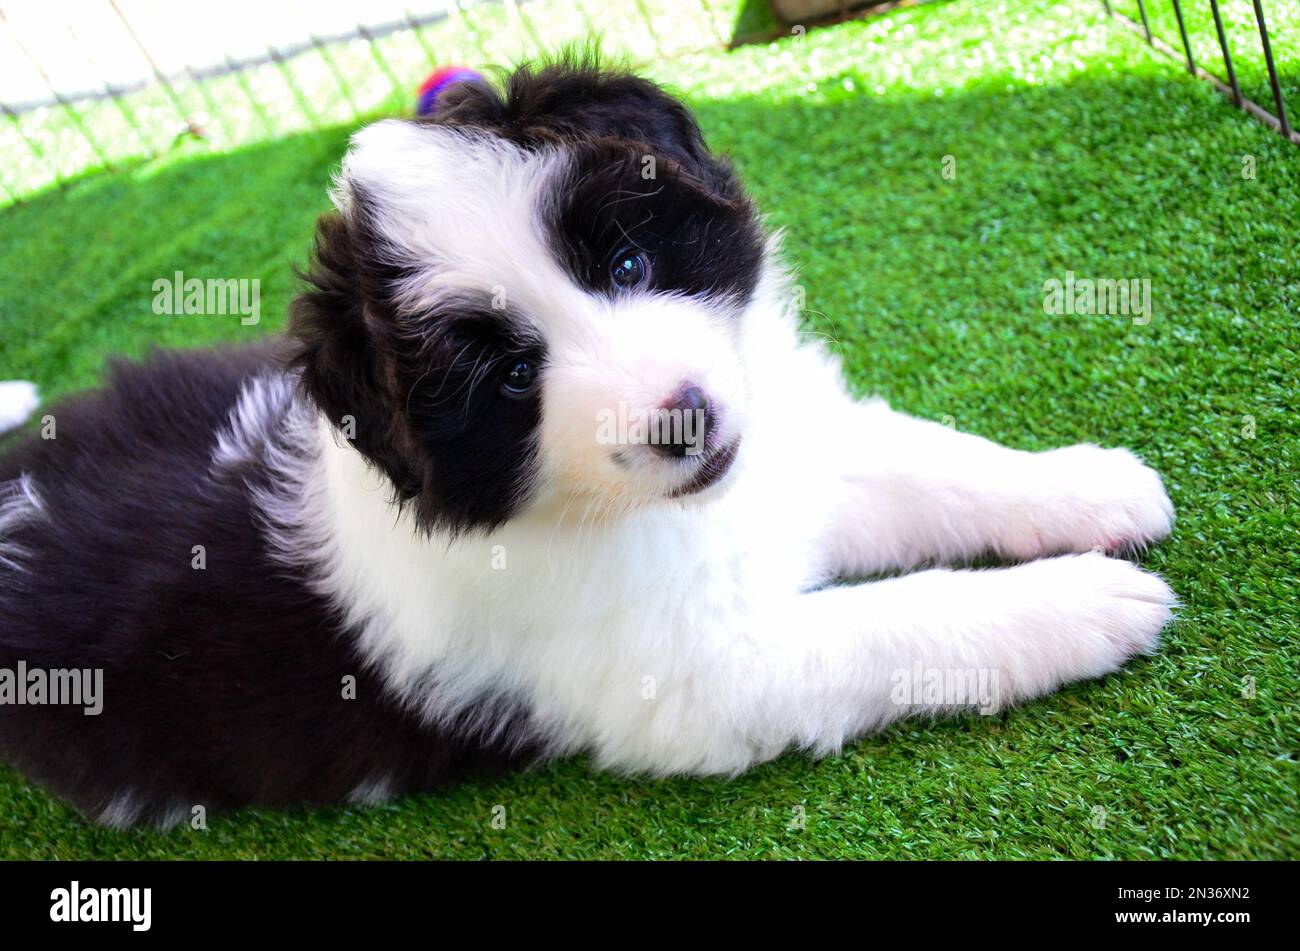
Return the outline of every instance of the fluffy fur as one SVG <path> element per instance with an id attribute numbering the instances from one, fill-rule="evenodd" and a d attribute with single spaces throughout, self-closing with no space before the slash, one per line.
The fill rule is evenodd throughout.
<path id="1" fill-rule="evenodd" d="M 242 351 L 164 354 L 114 366 L 106 387 L 56 408 L 57 439 L 29 435 L 0 460 L 0 667 L 103 668 L 104 713 L 59 706 L 0 706 L 0 753 L 34 779 L 110 825 L 175 821 L 202 807 L 376 800 L 439 785 L 469 771 L 585 751 L 603 768 L 650 774 L 734 774 L 794 747 L 825 753 L 905 715 L 971 707 L 975 698 L 898 696 L 899 671 L 996 671 L 999 707 L 1112 671 L 1155 644 L 1174 599 L 1160 578 L 1102 552 L 1144 545 L 1169 533 L 1173 513 L 1158 476 L 1127 451 L 1081 446 L 1038 454 L 1016 451 L 849 396 L 833 359 L 799 334 L 788 274 L 730 165 L 709 152 L 689 112 L 654 85 L 627 74 L 572 62 L 514 72 L 501 92 L 479 82 L 454 86 L 431 119 L 382 121 L 354 135 L 286 339 Z M 706 422 L 697 455 L 598 435 L 598 421 L 612 412 L 657 417 L 683 406 Z M 990 554 L 1025 563 L 991 571 L 924 568 Z M 914 569 L 890 580 L 832 585 L 835 580 Z"/>
<path id="2" fill-rule="evenodd" d="M 39 395 L 36 385 L 26 381 L 0 381 L 0 433 L 16 427 L 24 421 L 39 404 Z"/>

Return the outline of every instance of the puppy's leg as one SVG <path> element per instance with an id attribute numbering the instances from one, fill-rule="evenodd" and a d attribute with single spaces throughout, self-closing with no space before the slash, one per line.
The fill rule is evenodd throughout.
<path id="1" fill-rule="evenodd" d="M 1158 474 L 1127 450 L 1084 445 L 1037 453 L 1013 450 L 933 422 L 907 417 L 878 402 L 852 407 L 852 451 L 843 468 L 845 498 L 828 540 L 832 563 L 842 574 L 859 575 L 935 562 L 960 561 L 987 553 L 1019 560 L 1072 551 L 1138 549 L 1170 533 L 1174 512 Z"/>
<path id="2" fill-rule="evenodd" d="M 910 714 L 972 709 L 988 712 L 1053 691 L 1068 682 L 1102 676 L 1120 667 L 1131 656 L 1154 649 L 1175 598 L 1162 580 L 1128 562 L 1092 553 L 1044 559 L 1015 567 L 982 571 L 935 569 L 887 580 L 794 595 L 769 609 L 707 665 L 697 665 L 662 687 L 649 721 L 642 720 L 634 737 L 610 731 L 597 753 L 604 765 L 653 772 L 735 773 L 795 746 L 834 753 L 843 742 Z M 617 722 L 621 729 L 633 719 L 625 715 Z"/>
<path id="3" fill-rule="evenodd" d="M 829 751 L 854 733 L 880 727 L 905 715 L 955 707 L 995 709 L 1054 691 L 1065 683 L 1098 677 L 1116 670 L 1133 655 L 1153 650 L 1175 600 L 1170 588 L 1159 578 L 1125 561 L 1091 553 L 1040 560 L 1011 568 L 979 571 L 937 569 L 868 584 L 825 589 L 795 599 L 799 630 L 807 632 L 784 659 L 785 671 L 772 682 L 773 717 L 800 719 L 800 743 Z M 985 697 L 966 694 L 972 681 L 947 676 L 982 672 L 994 695 Z M 938 688 L 937 697 L 916 689 L 918 669 L 923 683 L 966 684 L 952 693 Z"/>

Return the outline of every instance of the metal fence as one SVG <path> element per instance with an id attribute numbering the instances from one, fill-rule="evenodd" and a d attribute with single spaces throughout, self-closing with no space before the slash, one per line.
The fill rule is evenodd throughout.
<path id="1" fill-rule="evenodd" d="M 790 33 L 792 24 L 780 20 L 764 0 L 430 0 L 368 0 L 360 17 L 355 2 L 236 0 L 218 5 L 160 0 L 0 0 L 0 202 L 13 203 L 48 185 L 64 186 L 89 172 L 135 165 L 181 146 L 223 150 L 267 138 L 359 121 L 411 107 L 416 80 L 434 66 L 502 64 L 598 34 L 605 49 L 648 63 Z M 1298 144 L 1300 137 L 1291 128 L 1262 0 L 1253 0 L 1253 29 L 1260 39 L 1271 98 L 1252 74 L 1243 81 L 1241 7 L 1226 20 L 1218 0 L 1209 3 L 1102 0 L 1108 15 L 1140 32 L 1153 49 L 1184 59 L 1188 71 L 1216 84 L 1236 105 Z M 826 15 L 805 25 L 871 14 L 926 0 L 894 0 L 884 3 L 828 3 Z M 1211 17 L 1223 74 L 1208 69 L 1198 42 L 1207 36 Z M 1160 34 L 1169 13 L 1176 24 L 1182 53 Z M 1273 112 L 1255 100 L 1272 98 Z"/>
<path id="2" fill-rule="evenodd" d="M 1239 108 L 1268 125 L 1289 141 L 1300 145 L 1300 134 L 1293 130 L 1288 116 L 1282 79 L 1279 72 L 1262 0 L 1252 0 L 1253 26 L 1258 35 L 1273 111 L 1257 102 L 1244 92 L 1234 57 L 1223 10 L 1218 0 L 1198 4 L 1188 3 L 1186 12 L 1181 0 L 1169 0 L 1167 7 L 1175 19 L 1181 52 L 1152 25 L 1160 12 L 1155 0 L 1134 0 L 1136 7 L 1135 16 L 1121 10 L 1119 0 L 1101 0 L 1109 16 L 1141 34 L 1151 47 L 1166 55 L 1182 60 L 1188 72 L 1212 83 Z M 1210 59 L 1222 62 L 1222 73 L 1205 66 L 1204 49 L 1196 50 L 1193 36 L 1196 32 L 1192 17 L 1197 11 L 1212 18 L 1217 48 L 1210 51 Z"/>
<path id="3" fill-rule="evenodd" d="M 650 63 L 730 43 L 737 0 L 455 0 L 332 2 L 238 0 L 217 5 L 155 0 L 5 0 L 0 3 L 0 199 L 12 202 L 45 185 L 65 185 L 85 173 L 144 162 L 185 142 L 220 150 L 266 138 L 364 120 L 384 113 L 411 108 L 417 81 L 434 66 L 502 64 L 596 35 L 607 50 Z"/>

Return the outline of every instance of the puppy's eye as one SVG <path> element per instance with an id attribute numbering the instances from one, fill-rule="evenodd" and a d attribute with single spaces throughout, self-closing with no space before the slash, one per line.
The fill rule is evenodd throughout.
<path id="1" fill-rule="evenodd" d="M 642 285 L 649 279 L 652 261 L 649 255 L 633 248 L 625 248 L 614 255 L 609 268 L 610 280 L 615 287 L 622 289 L 631 289 Z"/>
<path id="2" fill-rule="evenodd" d="M 519 359 L 510 362 L 503 380 L 503 387 L 508 393 L 519 395 L 526 393 L 534 384 L 536 377 L 536 366 L 528 360 Z"/>

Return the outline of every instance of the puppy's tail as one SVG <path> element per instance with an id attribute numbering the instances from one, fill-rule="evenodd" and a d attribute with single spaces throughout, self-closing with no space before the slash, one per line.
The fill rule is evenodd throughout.
<path id="1" fill-rule="evenodd" d="M 38 390 L 35 384 L 27 381 L 0 381 L 0 434 L 23 424 L 35 410 L 40 402 Z"/>

